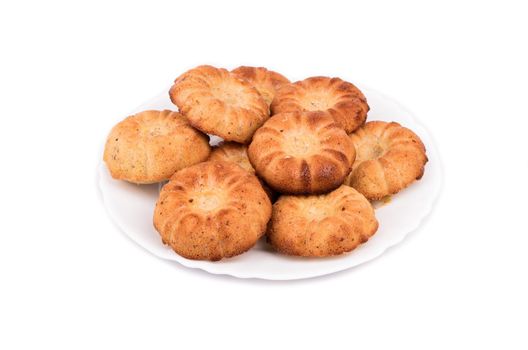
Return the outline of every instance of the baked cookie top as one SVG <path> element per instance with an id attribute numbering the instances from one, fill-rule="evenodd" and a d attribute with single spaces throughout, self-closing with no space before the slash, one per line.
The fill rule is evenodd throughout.
<path id="1" fill-rule="evenodd" d="M 377 200 L 389 195 L 395 194 L 423 176 L 427 159 L 425 146 L 415 133 L 395 122 L 372 121 L 367 123 L 350 136 L 356 148 L 356 159 L 352 171 L 346 180 L 346 184 L 352 186 L 368 198 L 372 200 Z"/>
<path id="2" fill-rule="evenodd" d="M 210 260 L 214 261 L 240 254 L 250 249 L 265 232 L 271 213 L 271 203 L 256 177 L 233 163 L 229 162 L 207 161 L 184 169 L 174 174 L 168 183 L 162 188 L 154 213 L 154 226 L 161 236 L 163 243 L 167 244 L 178 254 L 189 259 Z"/>
<path id="3" fill-rule="evenodd" d="M 169 179 L 176 171 L 207 159 L 210 152 L 209 140 L 208 136 L 193 128 L 181 114 L 167 110 L 160 111 L 154 110 L 149 110 L 128 117 L 116 125 L 111 131 L 106 142 L 103 158 L 113 178 L 140 184 L 154 183 Z"/>
<path id="4" fill-rule="evenodd" d="M 176 79 L 169 93 L 172 101 L 186 117 L 192 125 L 203 132 L 220 136 L 225 140 L 243 143 L 249 142 L 256 129 L 261 126 L 269 116 L 269 109 L 264 99 L 250 83 L 237 77 L 225 69 L 205 65 L 197 67 L 186 72 Z"/>
<path id="5" fill-rule="evenodd" d="M 377 231 L 378 225 L 372 206 L 365 197 L 351 187 L 343 186 L 327 194 L 304 196 L 281 196 L 273 206 L 272 218 L 268 228 L 268 242 L 278 251 L 286 254 L 310 257 L 321 257 L 341 254 L 353 250 L 359 245 L 365 242 Z"/>
<path id="6" fill-rule="evenodd" d="M 361 91 L 354 85 L 339 78 L 319 77 L 312 77 L 292 84 L 282 86 L 276 95 L 271 105 L 272 114 L 295 111 L 319 111 L 327 113 L 331 115 L 337 123 L 349 133 L 355 130 L 365 122 L 369 108 L 365 97 Z"/>
<path id="7" fill-rule="evenodd" d="M 300 194 L 322 193 L 336 188 L 341 185 L 349 172 L 355 157 L 355 152 L 352 142 L 343 129 L 338 126 L 330 115 L 322 112 L 293 112 L 278 114 L 272 117 L 256 132 L 248 149 L 248 155 L 251 163 L 259 176 L 263 178 L 269 186 L 281 193 Z"/>
<path id="8" fill-rule="evenodd" d="M 213 148 L 209 158 L 209 160 L 214 161 L 228 161 L 233 162 L 252 174 L 255 174 L 255 171 L 249 160 L 247 153 L 247 146 L 238 143 L 232 142 L 221 142 L 218 146 Z"/>
<path id="9" fill-rule="evenodd" d="M 213 148 L 209 158 L 209 160 L 214 161 L 225 161 L 232 162 L 236 164 L 245 170 L 251 173 L 251 174 L 255 174 L 255 170 L 249 160 L 247 152 L 247 146 L 245 145 L 233 142 L 221 142 L 218 146 Z M 259 182 L 261 183 L 262 187 L 267 194 L 271 201 L 273 203 L 277 196 L 277 195 L 262 179 L 258 178 Z"/>
<path id="10" fill-rule="evenodd" d="M 253 85 L 263 97 L 266 102 L 269 106 L 274 98 L 277 90 L 282 86 L 291 82 L 288 79 L 279 73 L 269 70 L 263 67 L 240 66 L 232 71 L 236 76 L 247 81 Z"/>

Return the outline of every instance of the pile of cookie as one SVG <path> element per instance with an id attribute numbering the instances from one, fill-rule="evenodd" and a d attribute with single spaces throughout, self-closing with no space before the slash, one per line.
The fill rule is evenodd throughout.
<path id="1" fill-rule="evenodd" d="M 396 193 L 422 177 L 427 160 L 425 146 L 414 132 L 394 122 L 366 121 L 369 108 L 366 97 L 356 86 L 339 78 L 315 77 L 292 83 L 281 74 L 259 67 L 240 67 L 231 71 L 210 66 L 200 66 L 186 72 L 177 78 L 168 93 L 179 111 L 149 110 L 130 116 L 115 126 L 108 137 L 104 152 L 104 160 L 113 178 L 140 184 L 147 184 L 169 180 L 160 191 L 154 214 L 154 225 L 164 243 L 185 258 L 214 261 L 235 256 L 249 250 L 264 235 L 275 250 L 285 254 L 309 257 L 325 257 L 349 252 L 366 241 L 377 231 L 378 223 L 371 202 Z M 215 147 L 210 147 L 208 134 L 218 136 L 224 140 Z"/>

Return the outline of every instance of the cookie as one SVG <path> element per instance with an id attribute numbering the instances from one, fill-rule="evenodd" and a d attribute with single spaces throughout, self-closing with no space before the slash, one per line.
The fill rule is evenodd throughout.
<path id="1" fill-rule="evenodd" d="M 248 149 L 248 156 L 259 177 L 263 178 L 269 186 L 280 193 L 299 194 L 309 194 L 326 192 L 334 189 L 341 185 L 350 171 L 355 157 L 355 151 L 351 140 L 347 135 L 328 114 L 320 112 L 293 112 L 274 115 L 256 132 Z"/>
<path id="2" fill-rule="evenodd" d="M 225 69 L 208 66 L 200 66 L 186 72 L 176 79 L 169 93 L 173 103 L 177 105 L 181 113 L 185 115 L 191 125 L 205 133 L 216 135 L 228 141 L 247 143 L 251 140 L 253 134 L 269 117 L 269 108 L 262 96 L 249 82 L 239 78 Z"/>
<path id="3" fill-rule="evenodd" d="M 386 196 L 394 194 L 405 188 L 415 181 L 423 176 L 427 159 L 425 146 L 415 133 L 395 122 L 370 121 L 350 136 L 356 149 L 357 156 L 352 171 L 347 179 L 346 184 L 353 187 L 369 199 L 378 200 Z"/>
<path id="4" fill-rule="evenodd" d="M 344 185 L 329 193 L 321 195 L 299 196 L 281 196 L 273 206 L 273 211 L 267 234 L 268 242 L 278 251 L 285 254 L 309 257 L 321 257 L 337 255 L 351 251 L 361 244 L 366 242 L 377 230 L 378 224 L 372 207 L 368 200 L 353 188 Z"/>
<path id="5" fill-rule="evenodd" d="M 271 105 L 272 114 L 295 111 L 318 111 L 327 113 L 331 115 L 337 123 L 349 133 L 355 130 L 365 122 L 369 108 L 365 97 L 361 91 L 354 85 L 339 78 L 319 77 L 312 77 L 292 84 L 282 86 L 276 95 Z"/>
<path id="6" fill-rule="evenodd" d="M 252 84 L 263 97 L 266 102 L 269 106 L 274 98 L 277 90 L 282 86 L 291 82 L 288 79 L 279 73 L 269 70 L 263 67 L 240 66 L 232 71 L 236 76 L 247 81 Z"/>
<path id="7" fill-rule="evenodd" d="M 179 170 L 207 159 L 210 153 L 209 140 L 208 136 L 193 128 L 181 114 L 167 110 L 160 111 L 154 110 L 148 110 L 129 117 L 117 124 L 111 131 L 106 142 L 103 158 L 113 178 L 140 184 L 146 184 L 158 182 L 169 179 L 175 172 Z"/>
<path id="8" fill-rule="evenodd" d="M 247 153 L 247 146 L 238 143 L 232 142 L 221 142 L 218 146 L 213 148 L 208 160 L 215 161 L 226 161 L 233 162 L 252 174 L 255 174 L 255 171 L 249 160 Z"/>
<path id="9" fill-rule="evenodd" d="M 225 161 L 232 162 L 236 164 L 245 170 L 251 173 L 251 174 L 255 174 L 255 170 L 251 164 L 248 157 L 247 152 L 247 146 L 233 142 L 222 142 L 216 147 L 214 147 L 208 160 L 215 161 Z M 263 181 L 259 177 L 259 181 L 264 189 L 273 204 L 278 195 Z"/>
<path id="10" fill-rule="evenodd" d="M 207 260 L 215 261 L 240 254 L 250 249 L 265 232 L 271 213 L 271 203 L 256 177 L 232 162 L 207 161 L 184 169 L 174 174 L 168 183 L 162 188 L 154 212 L 154 226 L 161 236 L 163 243 L 168 245 L 178 254 L 188 259 Z"/>

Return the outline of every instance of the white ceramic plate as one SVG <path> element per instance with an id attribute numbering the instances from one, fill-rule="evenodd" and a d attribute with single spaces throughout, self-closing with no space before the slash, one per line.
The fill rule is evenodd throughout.
<path id="1" fill-rule="evenodd" d="M 376 209 L 376 215 L 380 225 L 378 231 L 369 241 L 350 253 L 330 258 L 299 258 L 286 256 L 273 252 L 263 239 L 251 250 L 237 257 L 214 262 L 189 260 L 178 255 L 162 243 L 160 237 L 153 227 L 152 221 L 154 208 L 159 192 L 159 185 L 136 185 L 112 179 L 102 161 L 99 170 L 99 183 L 104 202 L 110 216 L 126 235 L 148 251 L 161 258 L 175 261 L 187 267 L 198 268 L 214 274 L 225 274 L 243 278 L 256 278 L 272 280 L 288 280 L 308 278 L 324 275 L 350 268 L 376 258 L 390 247 L 402 241 L 405 236 L 418 228 L 423 219 L 429 214 L 440 191 L 442 180 L 442 171 L 439 157 L 432 139 L 426 129 L 406 110 L 392 100 L 371 89 L 362 89 L 366 96 L 371 109 L 368 115 L 368 120 L 396 121 L 416 132 L 426 145 L 428 160 L 423 178 L 393 197 L 390 202 Z M 162 93 L 135 109 L 133 113 L 147 109 L 176 109 L 169 99 L 167 93 Z M 215 144 L 220 140 L 213 136 L 211 143 Z"/>

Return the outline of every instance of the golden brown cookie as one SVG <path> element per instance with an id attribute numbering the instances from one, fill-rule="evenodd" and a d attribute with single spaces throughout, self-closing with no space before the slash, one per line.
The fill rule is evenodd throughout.
<path id="1" fill-rule="evenodd" d="M 291 82 L 287 78 L 280 74 L 262 67 L 257 67 L 241 66 L 232 71 L 236 76 L 245 80 L 252 84 L 259 92 L 263 97 L 267 104 L 270 105 L 278 89 L 282 86 Z"/>
<path id="2" fill-rule="evenodd" d="M 169 179 L 176 171 L 207 159 L 210 152 L 209 140 L 208 136 L 191 127 L 187 120 L 179 113 L 167 110 L 162 111 L 148 110 L 129 117 L 117 124 L 110 133 L 106 142 L 103 158 L 113 178 L 140 184 L 154 183 Z"/>
<path id="3" fill-rule="evenodd" d="M 181 113 L 185 115 L 193 126 L 204 132 L 222 137 L 224 140 L 245 143 L 249 142 L 256 129 L 262 125 L 269 116 L 269 109 L 263 98 L 250 83 L 237 77 L 225 69 L 208 66 L 200 66 L 186 72 L 176 79 L 169 93 L 173 103 L 177 105 Z"/>
<path id="4" fill-rule="evenodd" d="M 209 160 L 214 161 L 226 161 L 233 162 L 252 174 L 255 174 L 255 171 L 249 160 L 247 153 L 247 146 L 238 143 L 232 142 L 221 142 L 218 146 L 213 148 L 209 158 Z"/>
<path id="5" fill-rule="evenodd" d="M 424 172 L 424 167 L 427 161 L 426 150 L 424 145 L 418 136 L 410 130 L 394 122 L 370 121 L 350 136 L 356 148 L 357 156 L 352 171 L 347 179 L 346 184 L 353 187 L 369 199 L 377 200 L 389 195 L 395 194 L 423 176 Z"/>
<path id="6" fill-rule="evenodd" d="M 281 193 L 300 194 L 320 193 L 332 190 L 341 185 L 349 172 L 355 157 L 355 152 L 352 142 L 343 129 L 336 124 L 332 117 L 325 113 L 319 112 L 293 112 L 278 114 L 272 117 L 256 132 L 248 149 L 248 155 L 251 163 L 259 176 L 263 178 L 269 186 Z"/>
<path id="7" fill-rule="evenodd" d="M 271 213 L 271 203 L 256 177 L 233 163 L 227 162 L 208 161 L 184 169 L 174 174 L 168 183 L 162 189 L 154 212 L 154 226 L 161 236 L 163 243 L 168 245 L 178 254 L 188 259 L 207 260 L 215 261 L 240 254 L 250 249 L 265 232 Z"/>
<path id="8" fill-rule="evenodd" d="M 272 114 L 295 111 L 320 111 L 328 113 L 332 116 L 339 125 L 344 128 L 347 133 L 354 131 L 365 122 L 369 108 L 365 97 L 361 91 L 354 85 L 339 78 L 317 77 L 313 77 L 291 84 L 282 86 L 276 95 L 271 105 Z"/>
<path id="9" fill-rule="evenodd" d="M 247 171 L 254 175 L 255 171 L 249 160 L 247 153 L 247 146 L 245 145 L 233 142 L 222 142 L 216 147 L 214 147 L 210 155 L 209 160 L 214 161 L 227 161 L 232 162 L 238 165 Z M 277 194 L 259 178 L 259 181 L 272 202 L 277 198 Z"/>
<path id="10" fill-rule="evenodd" d="M 351 187 L 341 186 L 328 194 L 321 195 L 299 196 L 281 196 L 273 206 L 272 218 L 268 227 L 268 242 L 278 251 L 286 254 L 310 257 L 321 257 L 341 254 L 353 250 L 359 245 L 365 242 L 377 231 L 378 225 L 372 206 L 366 198 Z"/>

